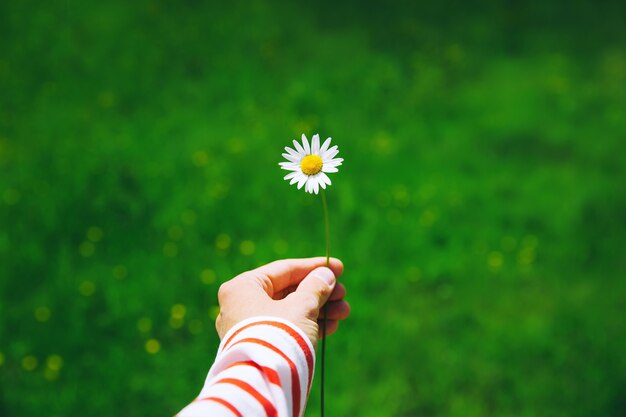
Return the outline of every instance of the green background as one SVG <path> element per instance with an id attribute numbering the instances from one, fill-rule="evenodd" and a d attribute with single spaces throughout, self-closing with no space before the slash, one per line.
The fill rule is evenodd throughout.
<path id="1" fill-rule="evenodd" d="M 321 200 L 286 184 L 278 164 L 283 147 L 303 133 L 332 137 L 345 161 L 328 192 L 333 254 L 345 261 L 345 282 L 353 313 L 328 342 L 328 416 L 624 416 L 626 408 L 626 190 L 626 7 L 619 1 L 364 2 L 180 1 L 92 1 L 1 1 L 0 7 L 0 416 L 173 415 L 198 393 L 218 345 L 213 323 L 218 285 L 243 271 L 278 258 L 318 256 L 325 251 Z M 307 416 L 319 416 L 319 380 L 315 381 Z"/>

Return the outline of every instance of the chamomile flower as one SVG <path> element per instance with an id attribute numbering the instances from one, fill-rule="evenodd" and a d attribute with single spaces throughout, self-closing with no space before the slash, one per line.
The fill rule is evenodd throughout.
<path id="1" fill-rule="evenodd" d="M 339 151 L 337 145 L 330 147 L 331 138 L 327 138 L 320 147 L 320 139 L 318 134 L 313 136 L 310 145 L 304 133 L 302 136 L 302 144 L 295 140 L 293 142 L 295 150 L 289 147 L 285 147 L 286 153 L 281 154 L 288 161 L 279 163 L 282 169 L 292 171 L 283 178 L 292 184 L 297 183 L 297 188 L 300 189 L 304 186 L 305 192 L 318 194 L 320 186 L 324 189 L 332 183 L 327 174 L 338 172 L 338 168 L 343 162 L 343 158 L 335 158 Z"/>

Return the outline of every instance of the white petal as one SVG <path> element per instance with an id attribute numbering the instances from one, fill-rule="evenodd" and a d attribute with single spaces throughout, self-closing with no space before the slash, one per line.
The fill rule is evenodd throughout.
<path id="1" fill-rule="evenodd" d="M 332 184 L 330 178 L 323 172 L 322 172 L 319 174 L 320 182 L 325 189 L 325 185 L 329 185 L 330 186 Z"/>
<path id="2" fill-rule="evenodd" d="M 331 159 L 335 157 L 338 153 L 338 146 L 336 145 L 332 147 L 325 153 L 324 158 L 329 159 Z"/>
<path id="3" fill-rule="evenodd" d="M 319 192 L 319 181 L 316 180 L 313 184 L 315 194 L 318 194 Z"/>
<path id="4" fill-rule="evenodd" d="M 281 167 L 281 169 L 292 171 L 300 171 L 300 169 L 299 165 L 291 163 L 292 162 L 283 162 L 279 164 Z"/>
<path id="5" fill-rule="evenodd" d="M 282 156 L 289 161 L 295 163 L 297 163 L 300 158 L 296 154 L 296 156 L 286 153 L 283 153 Z"/>
<path id="6" fill-rule="evenodd" d="M 309 143 L 305 135 L 303 133 L 302 136 L 302 141 L 305 153 L 307 154 L 305 155 L 310 155 L 311 153 L 311 151 Z"/>
<path id="7" fill-rule="evenodd" d="M 303 147 L 300 144 L 300 143 L 295 140 L 293 140 L 294 145 L 299 155 L 303 156 L 306 155 L 306 154 Z"/>
<path id="8" fill-rule="evenodd" d="M 299 173 L 300 172 L 295 171 L 287 174 L 284 178 L 284 180 L 288 180 L 293 178 L 297 176 Z"/>
<path id="9" fill-rule="evenodd" d="M 292 178 L 290 182 L 290 186 L 291 185 L 295 183 L 298 182 L 303 174 L 300 172 L 296 172 L 294 176 Z"/>
<path id="10" fill-rule="evenodd" d="M 291 155 L 294 156 L 299 156 L 298 152 L 293 149 L 289 147 L 285 147 L 285 151 Z"/>
<path id="11" fill-rule="evenodd" d="M 297 188 L 300 189 L 306 184 L 307 180 L 308 177 L 306 175 L 302 174 L 300 175 L 302 176 L 298 177 L 298 183 Z"/>
<path id="12" fill-rule="evenodd" d="M 337 167 L 324 164 L 322 168 L 322 172 L 327 173 L 333 173 L 338 172 L 338 168 Z"/>
<path id="13" fill-rule="evenodd" d="M 320 156 L 321 156 L 327 151 L 329 146 L 331 142 L 331 138 L 330 137 L 325 140 L 320 149 Z"/>
<path id="14" fill-rule="evenodd" d="M 325 189 L 327 184 L 326 184 L 325 180 L 322 176 L 322 175 L 326 175 L 320 172 L 321 173 L 317 174 L 318 179 L 318 183 L 321 188 Z"/>
<path id="15" fill-rule="evenodd" d="M 323 161 L 323 165 L 333 166 L 336 167 L 342 165 L 343 159 L 344 158 L 336 158 L 334 159 Z"/>
<path id="16" fill-rule="evenodd" d="M 311 149 L 311 153 L 314 154 L 319 155 L 320 146 L 319 139 L 319 134 L 317 134 L 313 136 L 312 140 Z"/>

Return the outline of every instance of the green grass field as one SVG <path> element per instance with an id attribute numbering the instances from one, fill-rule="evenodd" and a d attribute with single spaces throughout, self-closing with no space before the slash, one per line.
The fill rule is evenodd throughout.
<path id="1" fill-rule="evenodd" d="M 221 2 L 151 0 L 94 2 L 24 0 L 0 2 L 0 416 L 173 415 L 198 394 L 219 343 L 214 327 L 217 287 L 236 274 L 278 258 L 323 255 L 324 236 L 321 200 L 287 185 L 278 164 L 283 147 L 302 134 L 332 136 L 345 160 L 330 189 L 331 254 L 343 260 L 352 316 L 328 342 L 327 416 L 499 416 L 626 416 L 626 7 L 619 1 L 444 2 L 287 2 L 266 0 Z M 306 416 L 319 416 L 319 387 L 316 379 Z"/>

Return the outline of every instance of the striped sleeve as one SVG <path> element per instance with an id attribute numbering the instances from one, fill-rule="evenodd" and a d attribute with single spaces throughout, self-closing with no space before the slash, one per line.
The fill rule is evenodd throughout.
<path id="1" fill-rule="evenodd" d="M 310 341 L 302 331 L 288 321 L 274 317 L 256 317 L 239 323 L 225 335 L 219 347 L 216 359 L 209 372 L 199 396 L 179 413 L 178 417 L 197 417 L 201 416 L 230 417 L 250 416 L 255 417 L 299 417 L 303 415 L 313 376 L 315 361 L 314 349 Z"/>

